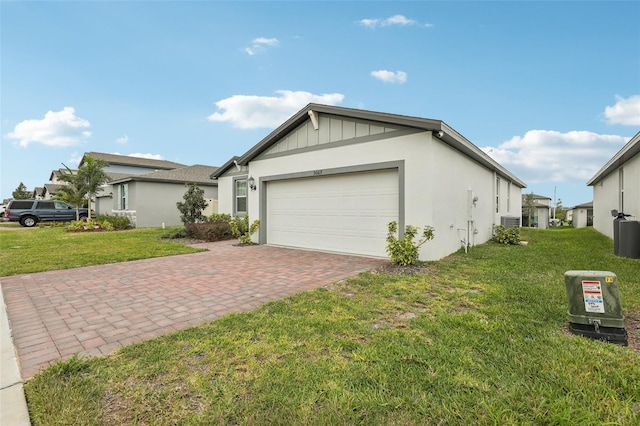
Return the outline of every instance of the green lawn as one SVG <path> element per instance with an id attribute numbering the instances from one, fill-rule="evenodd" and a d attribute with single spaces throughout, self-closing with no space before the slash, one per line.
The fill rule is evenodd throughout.
<path id="1" fill-rule="evenodd" d="M 411 276 L 365 273 L 329 288 L 306 292 L 253 310 L 122 349 L 107 357 L 82 360 L 76 358 L 52 366 L 28 382 L 25 388 L 33 425 L 69 424 L 294 425 L 421 425 L 429 424 L 482 425 L 559 424 L 573 425 L 640 424 L 640 355 L 628 348 L 567 334 L 567 309 L 563 273 L 572 269 L 609 270 L 617 273 L 625 316 L 640 313 L 640 261 L 613 256 L 612 242 L 591 229 L 522 230 L 529 246 L 507 246 L 489 243 L 429 265 L 430 274 Z"/>
<path id="2" fill-rule="evenodd" d="M 159 238 L 170 229 L 152 228 L 144 228 L 113 232 L 66 232 L 64 227 L 23 228 L 11 229 L 0 230 L 0 276 L 5 276 L 93 265 L 196 252 L 200 250 Z M 4 223 L 6 228 L 16 227 L 14 223 Z"/>

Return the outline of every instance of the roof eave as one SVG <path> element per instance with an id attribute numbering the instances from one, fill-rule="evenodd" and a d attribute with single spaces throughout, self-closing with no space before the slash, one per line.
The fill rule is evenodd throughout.
<path id="1" fill-rule="evenodd" d="M 630 139 L 628 143 L 623 146 L 620 151 L 613 156 L 587 183 L 587 186 L 592 186 L 596 184 L 622 165 L 640 153 L 640 131 Z"/>

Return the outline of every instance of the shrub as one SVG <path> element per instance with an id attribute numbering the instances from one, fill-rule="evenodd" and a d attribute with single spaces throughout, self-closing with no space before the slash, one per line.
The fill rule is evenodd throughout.
<path id="1" fill-rule="evenodd" d="M 520 243 L 520 227 L 509 228 L 505 228 L 502 224 L 495 227 L 495 235 L 493 239 L 495 241 L 502 244 L 516 245 Z"/>
<path id="2" fill-rule="evenodd" d="M 101 222 L 97 220 L 89 221 L 85 221 L 81 220 L 79 221 L 74 221 L 70 222 L 66 229 L 69 232 L 85 232 L 108 231 L 115 231 L 114 226 L 110 222 L 106 221 Z"/>
<path id="3" fill-rule="evenodd" d="M 107 222 L 111 224 L 115 230 L 123 230 L 131 228 L 131 223 L 129 217 L 125 216 L 100 215 L 99 215 L 98 215 L 94 221 L 95 222 L 103 223 Z"/>
<path id="4" fill-rule="evenodd" d="M 393 221 L 388 224 L 387 246 L 386 250 L 389 254 L 393 263 L 403 266 L 407 266 L 417 264 L 419 257 L 419 248 L 426 242 L 434 239 L 434 229 L 430 226 L 425 226 L 422 235 L 422 239 L 414 243 L 414 239 L 420 228 L 410 225 L 406 225 L 403 237 L 400 240 L 397 236 L 397 230 L 398 226 L 397 222 Z"/>
<path id="5" fill-rule="evenodd" d="M 171 229 L 161 236 L 161 238 L 165 239 L 169 239 L 186 238 L 187 236 L 186 230 L 184 227 L 180 227 L 182 228 Z"/>
<path id="6" fill-rule="evenodd" d="M 187 237 L 210 242 L 226 240 L 234 238 L 229 223 L 225 222 L 214 222 L 210 223 L 193 223 L 185 225 L 185 232 Z"/>
<path id="7" fill-rule="evenodd" d="M 185 184 L 188 188 L 186 192 L 183 196 L 184 202 L 177 202 L 176 205 L 180 213 L 180 217 L 183 223 L 186 225 L 190 223 L 196 223 L 204 221 L 205 217 L 202 215 L 202 211 L 206 208 L 207 202 L 204 198 L 204 190 L 200 189 L 195 182 L 191 184 Z"/>
<path id="8" fill-rule="evenodd" d="M 210 222 L 230 222 L 232 218 L 233 217 L 229 214 L 221 213 L 215 213 L 210 216 L 206 219 Z"/>
<path id="9" fill-rule="evenodd" d="M 255 220 L 250 226 L 249 223 L 249 219 L 248 215 L 241 217 L 233 217 L 229 223 L 233 237 L 237 238 L 241 244 L 251 244 L 251 235 L 258 231 L 259 225 L 259 220 Z"/>

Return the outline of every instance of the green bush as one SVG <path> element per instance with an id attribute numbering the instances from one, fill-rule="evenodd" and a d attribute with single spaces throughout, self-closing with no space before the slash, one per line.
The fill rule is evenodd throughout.
<path id="1" fill-rule="evenodd" d="M 231 229 L 230 224 L 226 222 L 212 222 L 210 223 L 192 223 L 185 225 L 185 232 L 187 237 L 210 242 L 226 240 L 234 238 Z"/>
<path id="2" fill-rule="evenodd" d="M 74 221 L 70 222 L 65 231 L 72 232 L 86 232 L 109 231 L 114 231 L 115 229 L 113 225 L 108 221 L 100 221 L 96 220 L 88 221 L 81 220 L 79 221 Z"/>
<path id="3" fill-rule="evenodd" d="M 250 226 L 249 223 L 249 219 L 248 215 L 241 217 L 233 217 L 229 223 L 233 237 L 237 238 L 241 244 L 251 244 L 251 235 L 258 231 L 259 225 L 259 220 L 255 220 Z"/>
<path id="4" fill-rule="evenodd" d="M 107 222 L 111 224 L 115 230 L 122 230 L 131 228 L 131 223 L 129 217 L 125 216 L 103 215 L 98 215 L 94 221 L 101 223 Z"/>
<path id="5" fill-rule="evenodd" d="M 186 238 L 187 236 L 186 230 L 184 227 L 180 227 L 182 228 L 169 229 L 166 233 L 161 236 L 162 239 L 171 239 Z"/>
<path id="6" fill-rule="evenodd" d="M 520 227 L 509 228 L 505 228 L 502 224 L 495 227 L 495 235 L 493 239 L 495 241 L 502 244 L 514 245 L 518 245 L 521 241 L 520 236 Z"/>
<path id="7" fill-rule="evenodd" d="M 221 213 L 215 213 L 210 216 L 207 219 L 208 222 L 230 222 L 232 218 L 233 217 L 229 214 Z"/>
<path id="8" fill-rule="evenodd" d="M 411 225 L 407 225 L 403 236 L 400 240 L 397 236 L 398 224 L 394 220 L 388 224 L 387 246 L 386 250 L 389 254 L 393 263 L 403 266 L 413 265 L 417 263 L 419 258 L 419 248 L 426 242 L 434 239 L 434 228 L 430 226 L 425 226 L 422 234 L 422 238 L 419 242 L 414 242 L 414 238 L 418 234 L 419 228 Z"/>

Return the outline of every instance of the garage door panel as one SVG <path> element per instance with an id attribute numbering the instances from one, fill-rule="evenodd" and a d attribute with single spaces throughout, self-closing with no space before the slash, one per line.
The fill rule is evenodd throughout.
<path id="1" fill-rule="evenodd" d="M 267 242 L 273 244 L 332 251 L 379 256 L 385 256 L 387 222 L 398 219 L 398 178 L 396 170 L 380 171 L 269 182 L 267 193 Z"/>

